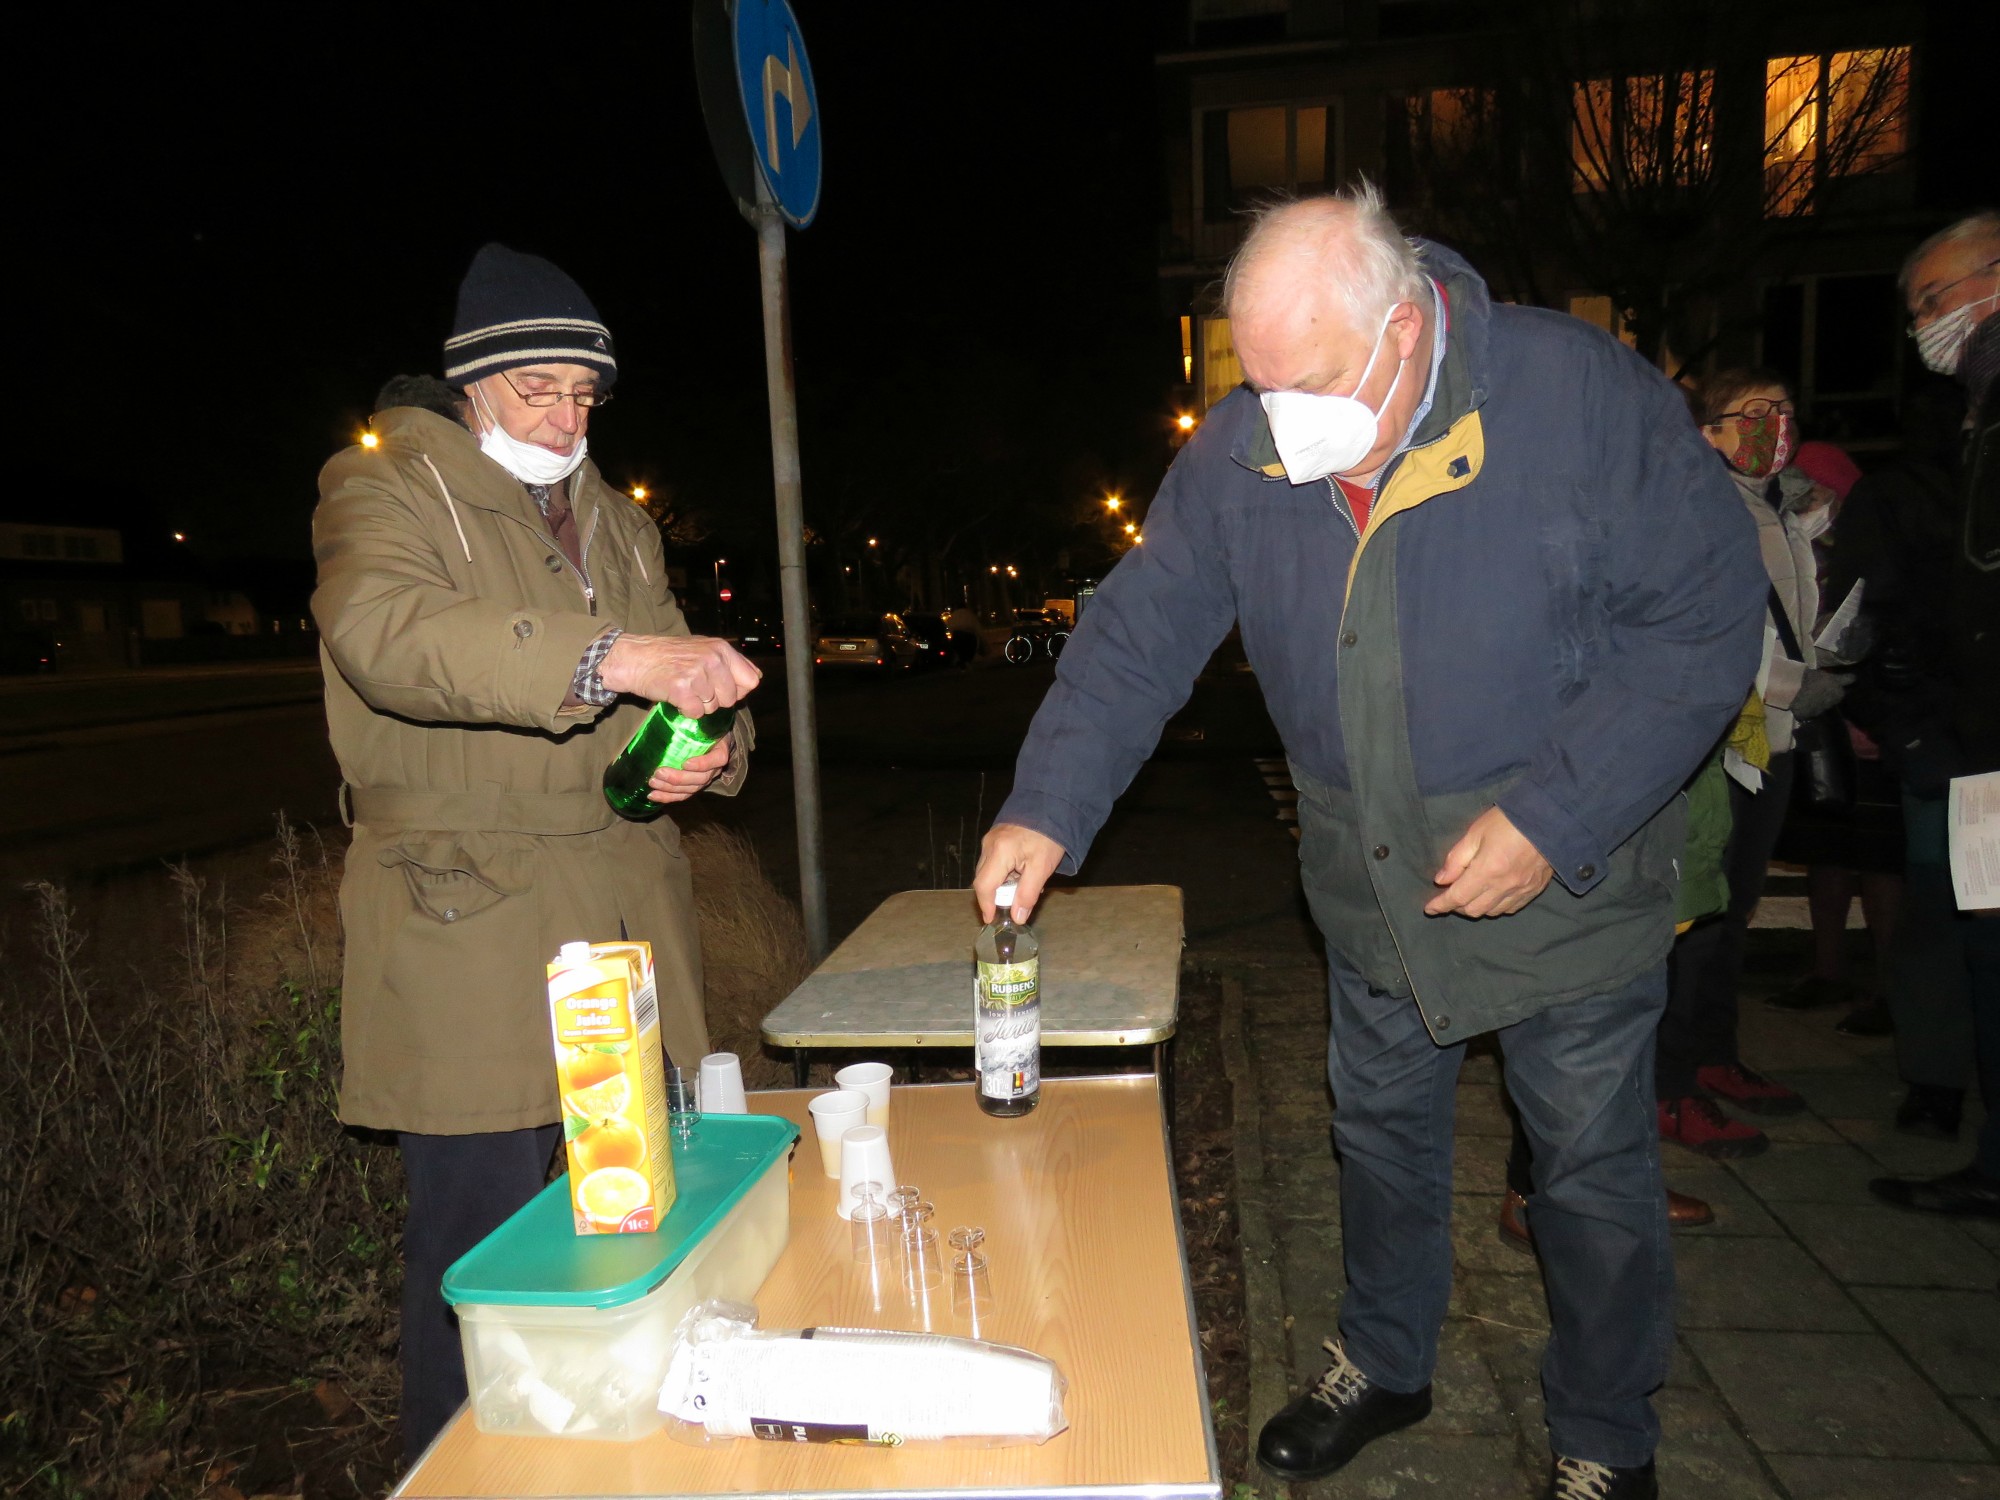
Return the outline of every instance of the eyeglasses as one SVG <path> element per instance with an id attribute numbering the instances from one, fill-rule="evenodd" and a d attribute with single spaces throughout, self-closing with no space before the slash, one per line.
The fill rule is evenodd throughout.
<path id="1" fill-rule="evenodd" d="M 2000 258 L 1996 258 L 1952 281 L 1929 290 L 1913 304 L 1911 330 L 1914 335 L 1917 322 L 1930 320 L 1936 316 L 1939 303 L 1947 292 L 1973 278 L 1993 271 L 2000 266 Z"/>
<path id="2" fill-rule="evenodd" d="M 501 375 L 515 395 L 531 408 L 547 408 L 555 406 L 565 399 L 572 401 L 580 409 L 593 409 L 608 404 L 612 398 L 612 392 L 594 387 L 572 391 L 553 390 L 524 392 L 504 370 Z"/>
<path id="3" fill-rule="evenodd" d="M 1791 400 L 1772 401 L 1767 399 L 1757 399 L 1745 403 L 1738 409 L 1717 414 L 1708 425 L 1715 426 L 1726 420 L 1737 419 L 1748 421 L 1760 421 L 1775 413 L 1787 415 L 1795 414 L 1796 408 Z"/>

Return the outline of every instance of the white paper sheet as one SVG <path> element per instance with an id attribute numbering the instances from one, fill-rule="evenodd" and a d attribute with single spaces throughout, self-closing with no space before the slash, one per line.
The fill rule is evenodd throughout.
<path id="1" fill-rule="evenodd" d="M 1954 778 L 1949 786 L 1948 809 L 1949 862 L 1957 905 L 1961 910 L 1976 911 L 2000 909 L 2000 771 Z"/>
<path id="2" fill-rule="evenodd" d="M 1862 600 L 1865 580 L 1857 580 L 1845 598 L 1813 640 L 1818 651 L 1833 651 L 1837 656 L 1839 642 L 1858 616 Z"/>

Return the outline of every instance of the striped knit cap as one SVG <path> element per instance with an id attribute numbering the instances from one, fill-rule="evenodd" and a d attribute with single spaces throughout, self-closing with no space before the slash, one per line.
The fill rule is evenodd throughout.
<path id="1" fill-rule="evenodd" d="M 452 335 L 444 343 L 444 377 L 449 384 L 461 388 L 490 374 L 539 363 L 578 364 L 597 370 L 606 389 L 615 382 L 617 370 L 612 339 L 593 304 L 573 279 L 546 259 L 490 242 L 478 251 L 459 289 Z"/>

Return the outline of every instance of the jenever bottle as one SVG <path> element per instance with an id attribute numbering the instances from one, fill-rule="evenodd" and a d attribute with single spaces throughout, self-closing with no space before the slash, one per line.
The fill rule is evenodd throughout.
<path id="1" fill-rule="evenodd" d="M 1018 886 L 1011 880 L 997 890 L 995 920 L 983 928 L 975 943 L 975 1064 L 978 1074 L 978 1104 L 988 1115 L 1014 1117 L 1030 1113 L 1039 1101 L 1040 1061 L 1039 943 L 1031 928 L 1014 924 L 1011 914 Z"/>
<path id="2" fill-rule="evenodd" d="M 602 784 L 607 803 L 624 818 L 642 822 L 663 813 L 664 805 L 649 800 L 649 779 L 660 768 L 678 768 L 712 748 L 731 732 L 735 708 L 725 707 L 698 718 L 679 713 L 668 704 L 657 703 L 618 757 L 605 770 Z"/>

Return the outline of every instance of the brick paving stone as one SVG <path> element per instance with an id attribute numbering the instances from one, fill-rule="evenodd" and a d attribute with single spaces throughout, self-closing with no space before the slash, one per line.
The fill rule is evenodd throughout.
<path id="1" fill-rule="evenodd" d="M 1455 1110 L 1455 1129 L 1457 1137 L 1490 1136 L 1511 1139 L 1512 1129 L 1511 1119 L 1502 1100 L 1502 1091 L 1499 1085 L 1475 1081 L 1462 1081 L 1456 1093 Z"/>
<path id="2" fill-rule="evenodd" d="M 1670 1386 L 1657 1395 L 1654 1402 L 1662 1423 L 1662 1442 L 1656 1455 L 1662 1492 L 1669 1496 L 1701 1496 L 1708 1500 L 1778 1500 L 1778 1492 L 1773 1488 L 1757 1456 L 1730 1419 L 1729 1411 L 1710 1391 Z"/>
<path id="3" fill-rule="evenodd" d="M 2000 1468 L 1941 1462 L 1775 1455 L 1769 1461 L 1790 1494 L 1800 1500 L 2000 1500 Z"/>
<path id="4" fill-rule="evenodd" d="M 1452 1232 L 1455 1260 L 1458 1268 L 1534 1277 L 1539 1274 L 1535 1258 L 1502 1242 L 1496 1226 L 1502 1196 L 1495 1193 L 1454 1194 Z"/>
<path id="5" fill-rule="evenodd" d="M 1842 1282 L 1891 1286 L 1964 1288 L 1991 1291 L 2000 1277 L 2000 1259 L 1966 1232 L 1959 1223 L 1878 1205 L 1778 1203 L 1771 1210 L 1833 1277 Z"/>
<path id="6" fill-rule="evenodd" d="M 2000 1397 L 1956 1397 L 1952 1404 L 1964 1415 L 1977 1426 L 1990 1444 L 2000 1449 Z"/>
<path id="7" fill-rule="evenodd" d="M 1709 1225 L 1674 1232 L 1677 1243 L 1682 1238 L 1780 1235 L 1785 1231 L 1749 1189 L 1723 1166 L 1682 1150 L 1662 1151 L 1665 1186 L 1706 1200 L 1715 1212 L 1715 1221 Z"/>
<path id="8" fill-rule="evenodd" d="M 1426 1431 L 1467 1435 L 1512 1436 L 1518 1431 L 1509 1404 L 1503 1400 L 1498 1383 L 1486 1359 L 1475 1323 L 1462 1318 L 1449 1318 L 1441 1331 L 1438 1364 L 1433 1383 L 1433 1412 L 1423 1425 Z"/>
<path id="9" fill-rule="evenodd" d="M 1905 1091 L 1901 1083 L 1876 1071 L 1847 1067 L 1837 1070 L 1774 1069 L 1773 1076 L 1799 1092 L 1807 1100 L 1812 1111 L 1823 1119 L 1844 1118 L 1891 1118 Z"/>
<path id="10" fill-rule="evenodd" d="M 1737 1415 L 1751 1441 L 1766 1454 L 1799 1453 L 1984 1461 L 1989 1451 L 1965 1422 L 1887 1340 L 1872 1334 L 1856 1334 L 1698 1330 L 1682 1334 L 1720 1394 Z"/>
<path id="11" fill-rule="evenodd" d="M 1510 1143 L 1506 1137 L 1458 1135 L 1455 1141 L 1453 1180 L 1453 1192 L 1501 1192 L 1505 1186 L 1505 1168 Z"/>
<path id="12" fill-rule="evenodd" d="M 1854 1146 L 1774 1143 L 1765 1155 L 1727 1162 L 1725 1166 L 1764 1202 L 1796 1201 L 1871 1204 L 1877 1201 L 1867 1193 L 1866 1181 L 1881 1172 L 1875 1161 Z"/>
<path id="13" fill-rule="evenodd" d="M 1763 1130 L 1772 1141 L 1800 1144 L 1839 1144 L 1844 1139 L 1831 1124 L 1810 1111 L 1790 1117 L 1762 1117 L 1743 1111 L 1733 1111 L 1737 1117 Z"/>
<path id="14" fill-rule="evenodd" d="M 1837 1332 L 1866 1332 L 1871 1325 L 1839 1285 L 1791 1240 L 1772 1238 L 1744 1239 L 1690 1238 L 1675 1244 L 1679 1326 L 1684 1329 L 1754 1329 Z"/>
<path id="15" fill-rule="evenodd" d="M 1433 1431 L 1428 1421 L 1369 1445 L 1346 1469 L 1323 1481 L 1289 1487 L 1294 1500 L 1435 1500 L 1532 1500 L 1545 1478 L 1523 1468 L 1518 1444 L 1513 1437 L 1452 1435 Z"/>
<path id="16" fill-rule="evenodd" d="M 1893 1288 L 1856 1288 L 1853 1295 L 1874 1316 L 1924 1373 L 1950 1396 L 2000 1396 L 2000 1298 L 1990 1291 L 1936 1290 Z"/>

